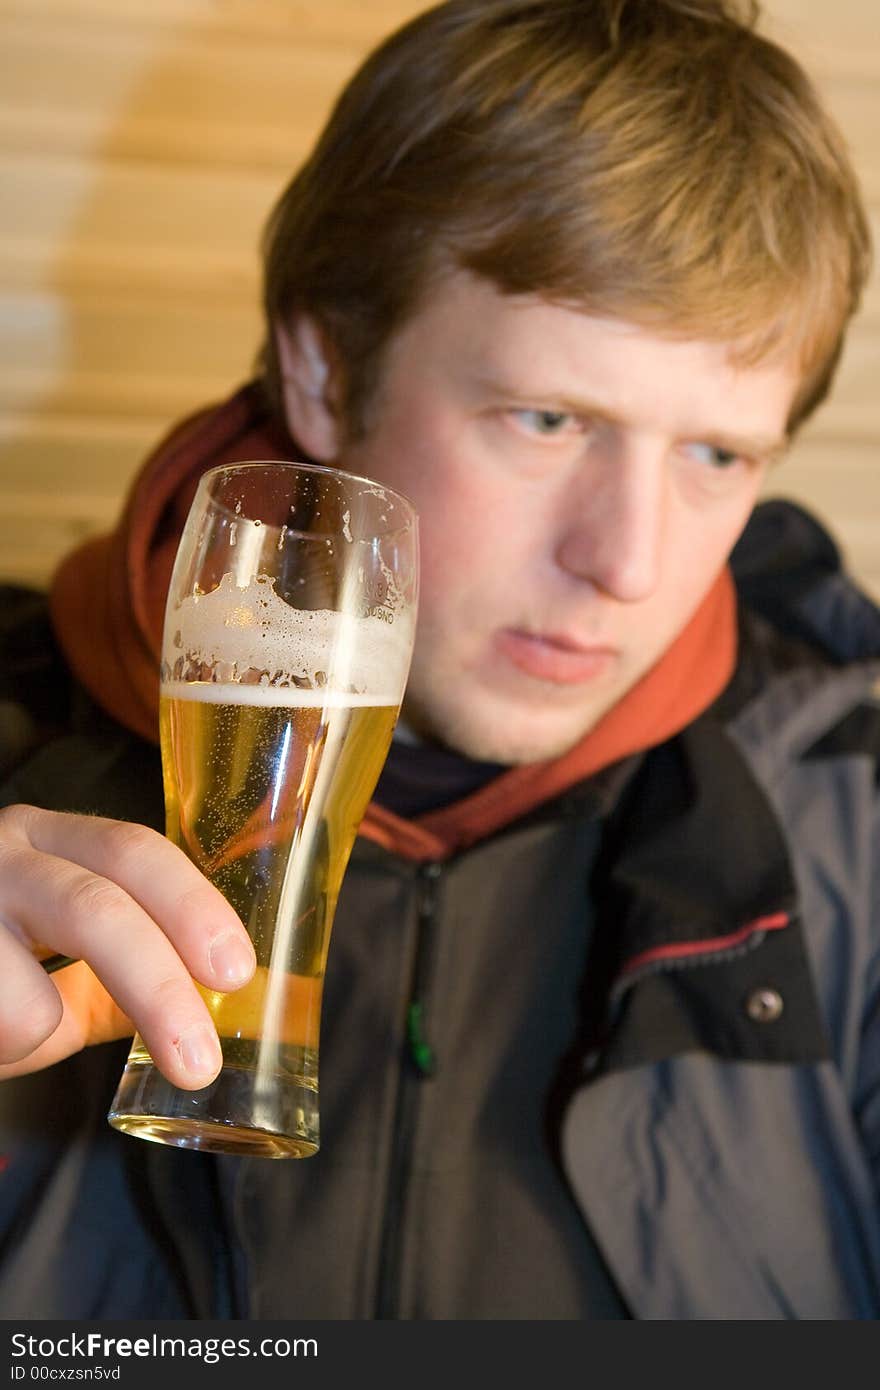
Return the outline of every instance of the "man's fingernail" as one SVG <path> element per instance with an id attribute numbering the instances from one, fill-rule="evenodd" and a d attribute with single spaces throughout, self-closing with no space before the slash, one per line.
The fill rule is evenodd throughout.
<path id="1" fill-rule="evenodd" d="M 209 951 L 209 959 L 212 971 L 216 979 L 222 984 L 233 987 L 244 983 L 253 974 L 254 962 L 253 951 L 248 942 L 244 941 L 238 932 L 229 932 L 221 935 L 212 944 Z"/>
<path id="2" fill-rule="evenodd" d="M 209 1080 L 217 1071 L 222 1061 L 222 1056 L 218 1039 L 215 1032 L 208 1025 L 198 1024 L 179 1037 L 177 1048 L 181 1061 L 186 1071 L 195 1077 L 204 1077 Z"/>

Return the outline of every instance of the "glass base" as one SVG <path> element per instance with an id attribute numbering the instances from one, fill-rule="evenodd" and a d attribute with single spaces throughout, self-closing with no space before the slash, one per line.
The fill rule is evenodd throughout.
<path id="1" fill-rule="evenodd" d="M 273 1076 L 267 1093 L 258 1087 L 258 1076 L 254 1069 L 225 1065 L 213 1083 L 197 1091 L 176 1089 L 159 1071 L 146 1054 L 141 1058 L 129 1058 L 107 1118 L 111 1126 L 127 1134 L 167 1145 L 208 1152 L 280 1158 L 301 1158 L 313 1155 L 319 1148 L 318 1084 L 305 1075 Z"/>

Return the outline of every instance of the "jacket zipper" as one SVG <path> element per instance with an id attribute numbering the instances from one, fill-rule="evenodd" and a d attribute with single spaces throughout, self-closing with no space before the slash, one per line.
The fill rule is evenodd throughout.
<path id="1" fill-rule="evenodd" d="M 420 1086 L 434 1074 L 436 1059 L 425 1032 L 424 1011 L 433 954 L 433 930 L 441 869 L 440 863 L 430 862 L 419 867 L 415 950 L 406 1021 L 406 1050 L 402 1052 L 399 1069 L 382 1241 L 379 1263 L 375 1310 L 376 1319 L 394 1320 L 398 1303 L 406 1200 L 410 1159 L 414 1139 Z"/>

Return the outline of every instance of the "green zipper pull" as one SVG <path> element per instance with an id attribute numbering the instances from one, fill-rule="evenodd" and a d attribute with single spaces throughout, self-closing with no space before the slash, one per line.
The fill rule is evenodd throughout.
<path id="1" fill-rule="evenodd" d="M 407 1017 L 407 1035 L 410 1053 L 412 1059 L 420 1074 L 424 1076 L 430 1076 L 434 1074 L 435 1068 L 435 1057 L 432 1049 L 425 1039 L 422 1030 L 422 1004 L 413 1001 L 408 1008 Z"/>

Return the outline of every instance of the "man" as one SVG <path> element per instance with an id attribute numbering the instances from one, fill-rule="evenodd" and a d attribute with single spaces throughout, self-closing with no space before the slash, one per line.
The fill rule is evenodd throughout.
<path id="1" fill-rule="evenodd" d="M 266 241 L 266 339 L 258 382 L 181 427 L 144 468 L 117 533 L 70 558 L 53 585 L 50 655 L 38 611 L 6 642 L 19 685 L 40 652 L 38 690 L 61 689 L 11 763 L 0 830 L 0 1009 L 3 1019 L 7 1315 L 385 1318 L 874 1317 L 880 1309 L 880 1238 L 875 1187 L 880 1142 L 875 773 L 879 615 L 839 574 L 832 543 L 795 508 L 758 509 L 735 554 L 739 597 L 726 562 L 748 522 L 767 471 L 828 388 L 869 260 L 864 213 L 840 142 L 798 67 L 720 0 L 450 0 L 393 35 L 348 86 L 316 150 L 275 209 Z M 170 562 L 197 476 L 215 462 L 297 454 L 372 476 L 409 494 L 420 511 L 424 563 L 419 628 L 403 723 L 348 870 L 331 946 L 321 1037 L 322 1152 L 304 1164 L 241 1162 L 135 1144 L 103 1126 L 125 1048 L 97 1044 L 138 1026 L 160 1068 L 181 1087 L 205 1085 L 220 1064 L 216 1038 L 189 976 L 226 990 L 248 978 L 253 954 L 231 912 L 162 836 L 155 721 L 158 633 Z M 81 960 L 49 978 L 33 958 L 38 944 Z"/>

